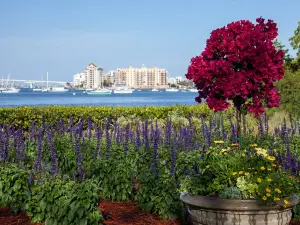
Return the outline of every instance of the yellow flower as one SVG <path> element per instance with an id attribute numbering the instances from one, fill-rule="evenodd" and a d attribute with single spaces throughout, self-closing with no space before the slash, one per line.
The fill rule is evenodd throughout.
<path id="1" fill-rule="evenodd" d="M 266 196 L 262 196 L 264 197 L 262 198 L 264 201 L 268 199 L 267 198 Z"/>
<path id="2" fill-rule="evenodd" d="M 272 195 L 269 193 L 265 194 L 269 197 Z"/>
<path id="3" fill-rule="evenodd" d="M 271 171 L 271 168 L 266 169 L 269 171 Z"/>
<path id="4" fill-rule="evenodd" d="M 272 150 L 276 153 L 277 151 L 277 149 Z"/>
<path id="5" fill-rule="evenodd" d="M 216 144 L 223 144 L 225 142 L 221 140 L 217 140 L 213 142 Z"/>
<path id="6" fill-rule="evenodd" d="M 271 178 L 267 178 L 267 181 L 270 182 L 273 180 Z"/>
<path id="7" fill-rule="evenodd" d="M 247 155 L 243 154 L 241 155 L 244 157 Z"/>
<path id="8" fill-rule="evenodd" d="M 271 192 L 271 189 L 270 188 L 266 188 L 266 192 Z"/>
<path id="9" fill-rule="evenodd" d="M 279 201 L 281 199 L 277 197 L 274 197 L 275 202 L 276 201 Z"/>
<path id="10" fill-rule="evenodd" d="M 252 144 L 249 146 L 253 147 L 257 147 L 257 144 Z"/>
<path id="11" fill-rule="evenodd" d="M 273 168 L 274 167 L 278 166 L 276 164 L 272 164 Z"/>
<path id="12" fill-rule="evenodd" d="M 236 172 L 231 173 L 234 175 L 235 175 L 238 173 Z"/>
<path id="13" fill-rule="evenodd" d="M 276 187 L 275 192 L 280 193 L 281 193 L 281 190 L 277 188 Z"/>
<path id="14" fill-rule="evenodd" d="M 265 167 L 263 166 L 259 169 L 263 171 L 265 170 Z"/>
<path id="15" fill-rule="evenodd" d="M 249 176 L 249 173 L 247 172 L 246 171 L 245 176 Z"/>
<path id="16" fill-rule="evenodd" d="M 253 172 L 256 174 L 257 174 L 257 172 Z"/>
<path id="17" fill-rule="evenodd" d="M 257 182 L 260 183 L 261 182 L 261 178 L 257 178 Z"/>
<path id="18" fill-rule="evenodd" d="M 243 171 L 239 171 L 240 176 L 242 173 L 243 175 Z"/>
<path id="19" fill-rule="evenodd" d="M 286 200 L 284 200 L 284 204 L 287 205 L 289 202 Z"/>
<path id="20" fill-rule="evenodd" d="M 236 147 L 237 146 L 240 144 L 235 143 L 230 146 L 232 146 Z"/>
<path id="21" fill-rule="evenodd" d="M 268 160 L 273 161 L 276 159 L 274 156 L 268 156 Z"/>

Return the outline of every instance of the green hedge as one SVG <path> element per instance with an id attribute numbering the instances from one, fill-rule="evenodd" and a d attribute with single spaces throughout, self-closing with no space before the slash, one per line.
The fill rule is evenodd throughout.
<path id="1" fill-rule="evenodd" d="M 140 107 L 127 107 L 85 106 L 57 106 L 35 107 L 0 108 L 0 124 L 10 123 L 13 126 L 26 128 L 30 127 L 33 121 L 37 124 L 42 124 L 42 118 L 44 118 L 45 123 L 52 124 L 57 122 L 60 117 L 66 121 L 72 116 L 75 122 L 80 118 L 88 119 L 90 117 L 96 122 L 104 121 L 110 116 L 112 120 L 116 120 L 121 117 L 145 119 L 165 119 L 173 115 L 186 117 L 191 116 L 195 116 L 199 117 L 201 115 L 206 116 L 212 113 L 206 104 L 200 104 L 202 105 L 186 106 L 164 106 L 158 107 L 154 106 Z"/>

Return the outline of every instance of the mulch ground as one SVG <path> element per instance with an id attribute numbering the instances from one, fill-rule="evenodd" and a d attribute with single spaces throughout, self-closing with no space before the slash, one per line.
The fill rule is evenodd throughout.
<path id="1" fill-rule="evenodd" d="M 181 224 L 179 220 L 162 220 L 160 219 L 156 216 L 148 213 L 142 212 L 137 209 L 137 207 L 136 203 L 124 202 L 118 203 L 120 202 L 109 202 L 102 200 L 101 199 L 99 206 L 102 213 L 104 217 L 104 225 L 179 225 Z"/>
<path id="2" fill-rule="evenodd" d="M 30 219 L 29 218 L 26 214 L 27 213 L 15 213 L 11 211 L 7 208 L 0 208 L 0 225 L 37 225 L 39 224 L 35 224 L 31 223 Z"/>
<path id="3" fill-rule="evenodd" d="M 106 225 L 179 225 L 181 224 L 179 220 L 161 220 L 156 216 L 148 213 L 142 212 L 137 209 L 137 205 L 135 203 L 125 202 L 117 203 L 119 202 L 109 202 L 101 200 L 99 204 L 99 207 L 103 215 L 104 219 L 103 224 Z M 39 224 L 33 224 L 25 213 L 14 213 L 7 208 L 0 208 L 0 225 L 41 225 Z"/>

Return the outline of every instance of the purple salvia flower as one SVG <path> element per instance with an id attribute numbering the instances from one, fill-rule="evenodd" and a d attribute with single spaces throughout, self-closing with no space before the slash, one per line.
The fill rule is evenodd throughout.
<path id="1" fill-rule="evenodd" d="M 264 135 L 264 130 L 262 121 L 261 117 L 258 117 L 259 122 L 258 129 L 260 138 L 261 137 Z"/>
<path id="2" fill-rule="evenodd" d="M 139 149 L 140 149 L 141 144 L 140 135 L 140 125 L 138 121 L 136 124 L 136 129 L 135 144 L 135 148 L 138 153 L 140 153 Z"/>
<path id="3" fill-rule="evenodd" d="M 57 160 L 54 144 L 53 139 L 53 135 L 51 131 L 48 131 L 48 142 L 51 154 L 51 164 L 52 168 L 50 172 L 52 175 L 56 173 L 57 173 L 58 169 L 57 171 Z"/>
<path id="4" fill-rule="evenodd" d="M 94 159 L 97 159 L 98 157 L 99 152 L 101 143 L 101 141 L 103 133 L 101 129 L 101 127 L 100 127 L 96 129 L 97 143 L 95 151 L 95 155 Z"/>
<path id="5" fill-rule="evenodd" d="M 128 123 L 125 129 L 125 136 L 124 147 L 124 151 L 125 155 L 127 154 L 129 150 L 128 146 L 130 137 L 130 127 Z"/>
<path id="6" fill-rule="evenodd" d="M 148 149 L 149 147 L 149 141 L 148 126 L 148 120 L 146 119 L 144 124 L 143 135 L 143 139 L 145 147 L 145 149 Z"/>
<path id="7" fill-rule="evenodd" d="M 109 158 L 110 154 L 111 144 L 111 140 L 109 132 L 111 120 L 110 117 L 107 121 L 105 128 L 105 132 L 106 144 L 106 157 Z"/>
<path id="8" fill-rule="evenodd" d="M 265 111 L 264 118 L 264 129 L 266 134 L 268 134 L 269 128 L 268 121 L 268 117 Z"/>
<path id="9" fill-rule="evenodd" d="M 82 167 L 82 155 L 80 151 L 80 138 L 79 134 L 76 138 L 75 136 L 75 150 L 77 158 L 77 162 L 76 160 L 77 166 L 77 171 L 79 176 L 82 181 L 83 179 L 83 172 L 84 174 Z"/>
<path id="10" fill-rule="evenodd" d="M 176 170 L 175 172 L 176 162 L 176 152 L 174 144 L 175 146 L 175 142 L 171 142 L 170 146 L 171 150 L 170 148 L 171 155 L 170 159 L 171 163 L 170 172 L 170 176 L 175 176 Z"/>
<path id="11" fill-rule="evenodd" d="M 153 136 L 153 155 L 152 160 L 151 171 L 155 171 L 155 175 L 157 178 L 158 174 L 158 154 L 159 136 L 157 131 L 159 130 L 156 129 Z"/>
<path id="12" fill-rule="evenodd" d="M 69 125 L 70 139 L 72 142 L 73 138 L 73 125 L 74 123 L 72 115 L 69 120 Z"/>
<path id="13" fill-rule="evenodd" d="M 171 142 L 172 130 L 172 123 L 171 119 L 168 119 L 167 122 L 165 131 L 166 147 L 169 147 Z"/>
<path id="14" fill-rule="evenodd" d="M 90 116 L 88 119 L 88 139 L 91 140 L 92 134 L 92 133 L 93 122 Z"/>
<path id="15" fill-rule="evenodd" d="M 38 131 L 38 137 L 37 141 L 38 141 L 37 149 L 37 153 L 36 160 L 34 168 L 36 171 L 40 171 L 41 169 L 41 165 L 42 153 L 43 137 L 44 136 L 43 132 L 41 128 L 39 128 Z"/>
<path id="16" fill-rule="evenodd" d="M 224 126 L 224 118 L 222 117 L 221 121 L 221 125 L 222 133 L 223 141 L 226 141 L 227 139 L 227 133 Z"/>

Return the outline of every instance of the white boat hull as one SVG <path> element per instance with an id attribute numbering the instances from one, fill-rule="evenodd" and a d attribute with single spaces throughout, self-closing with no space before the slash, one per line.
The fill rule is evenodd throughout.
<path id="1" fill-rule="evenodd" d="M 5 89 L 0 92 L 6 94 L 12 94 L 21 92 L 20 91 L 20 89 L 10 88 L 12 89 Z"/>
<path id="2" fill-rule="evenodd" d="M 190 89 L 187 91 L 192 92 L 198 92 L 198 90 L 196 89 Z"/>
<path id="3" fill-rule="evenodd" d="M 116 94 L 129 94 L 133 93 L 133 90 L 114 90 L 113 93 Z"/>
<path id="4" fill-rule="evenodd" d="M 178 92 L 180 90 L 178 89 L 166 89 L 166 92 Z"/>

